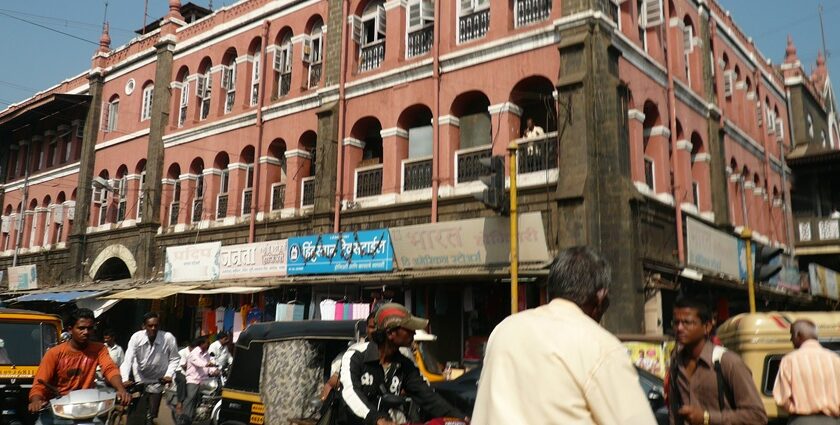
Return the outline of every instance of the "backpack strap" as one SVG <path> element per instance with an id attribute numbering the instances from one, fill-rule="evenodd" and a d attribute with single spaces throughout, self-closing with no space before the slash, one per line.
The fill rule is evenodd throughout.
<path id="1" fill-rule="evenodd" d="M 721 361 L 723 356 L 727 349 L 721 346 L 715 345 L 713 348 L 712 358 L 717 380 L 718 394 L 718 398 L 720 411 L 723 411 L 725 406 L 724 401 L 725 399 L 729 401 L 730 406 L 734 409 L 736 407 L 734 397 L 728 384 L 726 381 L 722 371 Z"/>

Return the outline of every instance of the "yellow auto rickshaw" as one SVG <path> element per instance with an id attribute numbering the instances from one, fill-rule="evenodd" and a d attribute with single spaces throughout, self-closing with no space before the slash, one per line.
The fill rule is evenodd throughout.
<path id="1" fill-rule="evenodd" d="M 0 423 L 17 423 L 32 424 L 35 418 L 30 416 L 27 408 L 29 391 L 41 360 L 45 352 L 57 343 L 62 324 L 58 316 L 31 311 L 0 308 L 0 408 L 2 412 Z"/>

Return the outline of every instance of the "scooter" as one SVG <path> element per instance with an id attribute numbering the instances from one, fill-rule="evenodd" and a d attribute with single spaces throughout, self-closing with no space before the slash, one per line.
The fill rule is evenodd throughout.
<path id="1" fill-rule="evenodd" d="M 113 389 L 95 388 L 93 389 L 74 390 L 63 396 L 50 400 L 48 409 L 52 411 L 54 425 L 109 425 L 108 414 L 115 408 L 117 394 Z M 59 392 L 54 386 L 40 379 L 39 382 L 47 387 L 57 394 Z"/>

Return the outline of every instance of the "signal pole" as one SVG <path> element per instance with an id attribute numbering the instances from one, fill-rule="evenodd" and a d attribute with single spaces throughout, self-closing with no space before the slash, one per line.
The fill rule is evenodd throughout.
<path id="1" fill-rule="evenodd" d="M 511 142 L 507 148 L 509 152 L 510 170 L 510 234 L 511 264 L 510 268 L 511 272 L 511 314 L 515 314 L 518 310 L 518 227 L 517 204 L 517 154 L 518 146 L 515 142 Z"/>

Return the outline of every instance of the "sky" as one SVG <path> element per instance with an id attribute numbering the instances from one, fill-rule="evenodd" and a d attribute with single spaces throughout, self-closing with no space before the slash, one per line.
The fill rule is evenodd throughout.
<path id="1" fill-rule="evenodd" d="M 0 57 L 6 58 L 0 68 L 0 110 L 5 109 L 9 104 L 23 100 L 68 78 L 78 75 L 90 67 L 90 59 L 97 48 L 107 4 L 107 19 L 110 23 L 111 47 L 118 47 L 137 35 L 133 32 L 143 26 L 144 0 L 43 0 L 7 1 L 0 2 Z M 762 53 L 776 64 L 782 63 L 788 33 L 793 36 L 801 61 L 809 73 L 822 45 L 818 15 L 819 0 L 718 0 L 729 11 L 746 34 L 752 36 Z M 840 75 L 840 26 L 833 25 L 840 17 L 840 0 L 822 0 L 825 6 L 826 37 L 831 75 Z M 164 16 L 168 7 L 168 0 L 148 0 L 148 22 Z M 214 7 L 230 4 L 236 0 L 193 0 L 197 4 L 207 7 L 212 2 Z M 839 55 L 832 58 L 832 50 Z"/>

